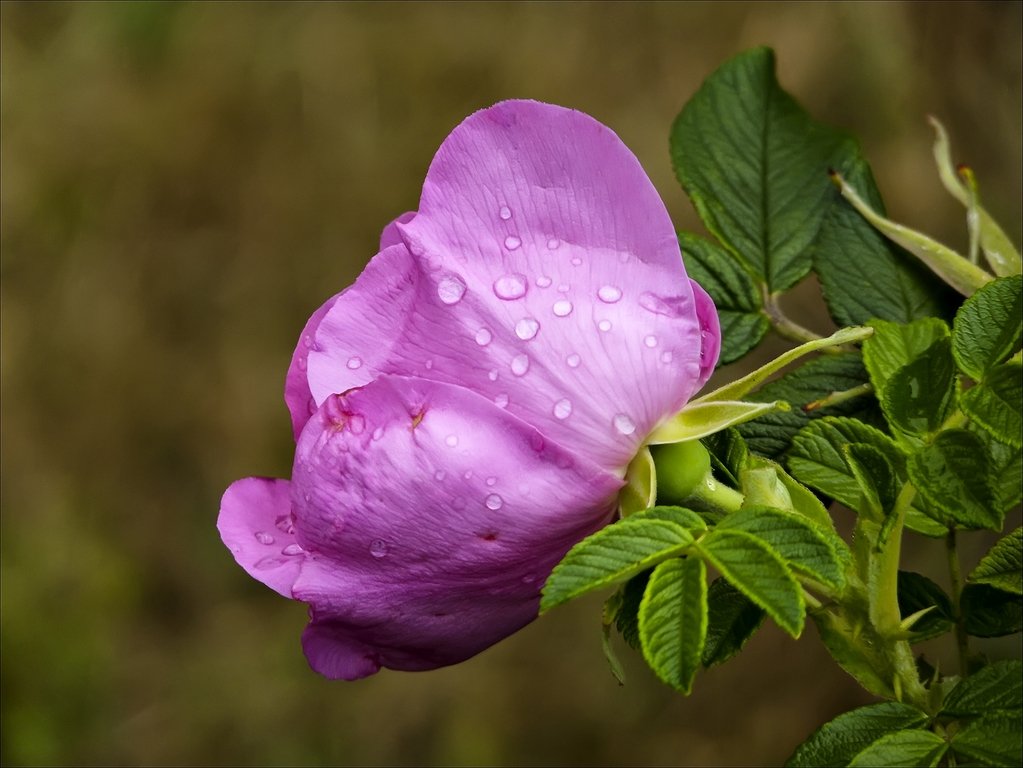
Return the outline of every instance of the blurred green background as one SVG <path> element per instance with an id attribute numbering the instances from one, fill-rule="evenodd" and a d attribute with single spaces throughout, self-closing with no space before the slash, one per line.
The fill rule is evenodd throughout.
<path id="1" fill-rule="evenodd" d="M 867 699 L 829 660 L 811 629 L 797 644 L 768 627 L 738 659 L 701 677 L 688 700 L 665 689 L 627 652 L 628 685 L 619 689 L 600 656 L 598 600 L 566 607 L 463 665 L 426 674 L 384 673 L 354 684 L 329 683 L 308 670 L 298 643 L 306 611 L 246 577 L 219 542 L 215 522 L 222 489 L 241 475 L 288 475 L 293 445 L 281 387 L 293 347 L 308 313 L 362 270 L 386 221 L 415 207 L 425 171 L 440 140 L 467 114 L 503 98 L 528 97 L 576 107 L 610 125 L 639 156 L 680 227 L 700 228 L 672 175 L 666 147 L 669 123 L 703 78 L 727 57 L 757 43 L 777 48 L 781 82 L 819 118 L 860 135 L 893 215 L 965 248 L 963 211 L 939 188 L 925 114 L 940 115 L 952 134 L 955 156 L 974 165 L 987 205 L 1020 242 L 1021 5 L 1017 3 L 795 4 L 488 3 L 467 4 L 5 3 L 0 6 L 2 301 L 2 761 L 6 764 L 345 764 L 659 765 L 778 764 L 817 724 Z M 792 314 L 807 325 L 822 322 L 811 286 L 797 291 Z"/>

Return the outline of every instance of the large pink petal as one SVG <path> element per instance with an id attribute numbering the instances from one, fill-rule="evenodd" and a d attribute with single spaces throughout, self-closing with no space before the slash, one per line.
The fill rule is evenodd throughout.
<path id="1" fill-rule="evenodd" d="M 317 407 L 310 390 L 307 371 L 309 355 L 316 343 L 315 336 L 318 328 L 327 312 L 344 292 L 333 296 L 317 309 L 305 324 L 294 352 L 285 380 L 285 401 L 290 413 L 293 427 L 294 436 L 297 441 L 305 424 Z"/>
<path id="2" fill-rule="evenodd" d="M 380 239 L 379 247 L 381 251 L 391 246 L 399 244 L 403 242 L 399 228 L 399 225 L 408 224 L 416 215 L 415 211 L 404 213 L 386 225 L 381 234 Z"/>
<path id="3" fill-rule="evenodd" d="M 467 118 L 446 140 L 435 157 L 424 186 L 419 213 L 399 228 L 412 254 L 397 254 L 390 247 L 373 259 L 400 271 L 400 275 L 374 269 L 326 314 L 315 336 L 318 348 L 309 357 L 311 393 L 317 403 L 351 385 L 347 369 L 374 361 L 364 372 L 412 375 L 465 386 L 506 408 L 560 444 L 621 472 L 651 429 L 686 403 L 701 383 L 701 325 L 694 293 L 684 271 L 676 235 L 661 201 L 633 155 L 610 130 L 582 113 L 533 102 L 506 102 Z"/>
<path id="4" fill-rule="evenodd" d="M 609 521 L 622 480 L 559 446 L 523 422 L 464 388 L 421 380 L 385 376 L 360 389 L 329 397 L 305 429 L 298 444 L 292 486 L 296 535 L 305 552 L 302 569 L 291 589 L 295 597 L 312 605 L 312 622 L 303 642 L 313 668 L 327 676 L 351 679 L 372 673 L 381 665 L 397 669 L 427 669 L 464 660 L 521 627 L 536 617 L 540 586 L 570 546 Z"/>
<path id="5" fill-rule="evenodd" d="M 696 281 L 690 280 L 696 305 L 696 309 L 701 331 L 700 374 L 697 389 L 701 389 L 713 373 L 720 355 L 721 338 L 719 317 L 712 298 L 707 293 Z"/>

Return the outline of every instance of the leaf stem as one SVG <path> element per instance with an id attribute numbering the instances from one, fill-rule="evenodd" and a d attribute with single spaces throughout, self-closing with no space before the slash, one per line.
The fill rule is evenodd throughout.
<path id="1" fill-rule="evenodd" d="M 858 386 L 842 391 L 835 391 L 820 399 L 807 404 L 803 406 L 803 411 L 808 413 L 814 410 L 839 404 L 872 393 L 875 389 L 869 381 Z"/>
<path id="2" fill-rule="evenodd" d="M 956 530 L 952 527 L 945 538 L 950 581 L 951 597 L 960 671 L 962 678 L 969 675 L 968 661 L 969 651 L 968 645 L 969 641 L 961 608 L 962 578 L 957 548 Z"/>
<path id="3" fill-rule="evenodd" d="M 781 292 L 768 293 L 765 285 L 763 289 L 763 307 L 764 313 L 778 334 L 792 341 L 803 343 L 822 339 L 820 335 L 800 325 L 788 317 L 781 308 L 779 301 Z"/>

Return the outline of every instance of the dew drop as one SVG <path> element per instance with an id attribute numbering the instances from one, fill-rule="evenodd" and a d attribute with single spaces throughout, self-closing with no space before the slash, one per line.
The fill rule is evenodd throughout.
<path id="1" fill-rule="evenodd" d="M 256 540 L 261 544 L 266 545 L 272 545 L 274 542 L 274 537 L 270 534 L 266 532 L 262 531 L 257 531 L 254 535 Z"/>
<path id="2" fill-rule="evenodd" d="M 504 393 L 501 393 L 494 397 L 494 403 L 500 408 L 505 408 L 508 404 L 509 400 L 508 395 Z"/>
<path id="3" fill-rule="evenodd" d="M 671 363 L 673 358 L 673 353 L 670 351 L 664 351 L 660 357 L 660 361 L 665 364 Z"/>
<path id="4" fill-rule="evenodd" d="M 605 285 L 598 289 L 597 295 L 602 302 L 610 304 L 618 302 L 622 297 L 622 291 L 617 287 L 609 285 Z"/>
<path id="5" fill-rule="evenodd" d="M 563 398 L 555 403 L 553 411 L 554 414 L 557 419 L 562 420 L 566 419 L 572 413 L 572 404 L 567 398 Z"/>
<path id="6" fill-rule="evenodd" d="M 671 317 L 679 317 L 683 315 L 686 305 L 685 300 L 680 297 L 670 297 L 666 299 L 649 292 L 645 292 L 639 296 L 639 304 L 645 309 L 655 314 Z"/>
<path id="7" fill-rule="evenodd" d="M 653 335 L 649 335 L 644 338 L 644 345 L 648 348 L 652 348 L 656 347 L 657 343 L 657 338 Z"/>
<path id="8" fill-rule="evenodd" d="M 371 542 L 369 550 L 371 556 L 378 559 L 386 556 L 388 552 L 388 546 L 382 539 L 376 539 Z"/>
<path id="9" fill-rule="evenodd" d="M 456 447 L 458 444 L 458 437 L 452 434 L 445 437 L 445 444 L 449 447 Z"/>
<path id="10" fill-rule="evenodd" d="M 363 361 L 358 356 L 354 356 L 349 358 L 346 364 L 347 368 L 351 370 L 355 370 L 360 368 L 363 365 Z"/>
<path id="11" fill-rule="evenodd" d="M 493 290 L 496 296 L 505 301 L 518 299 L 524 296 L 527 290 L 527 282 L 525 277 L 520 274 L 507 274 L 497 279 L 493 285 Z"/>
<path id="12" fill-rule="evenodd" d="M 288 556 L 296 556 L 302 554 L 304 550 L 298 543 L 293 543 L 286 546 L 281 550 L 281 554 Z"/>
<path id="13" fill-rule="evenodd" d="M 636 426 L 629 416 L 623 413 L 619 413 L 613 417 L 613 425 L 618 432 L 623 435 L 630 435 L 634 433 L 636 429 Z"/>
<path id="14" fill-rule="evenodd" d="M 501 219 L 507 221 L 512 217 L 512 213 L 511 209 L 507 206 L 501 206 L 499 211 L 499 215 Z"/>
<path id="15" fill-rule="evenodd" d="M 537 286 L 543 288 L 549 287 L 552 283 L 552 279 L 547 276 L 540 276 L 535 281 Z"/>
<path id="16" fill-rule="evenodd" d="M 488 487 L 493 487 L 497 482 L 498 478 L 495 476 L 487 477 L 485 482 Z"/>
<path id="17" fill-rule="evenodd" d="M 529 357 L 523 353 L 515 357 L 511 362 L 511 369 L 513 374 L 517 376 L 521 376 L 525 375 L 529 368 L 530 362 Z"/>
<path id="18" fill-rule="evenodd" d="M 489 494 L 484 501 L 488 509 L 495 511 L 500 509 L 503 505 L 503 499 L 497 494 Z"/>
<path id="19" fill-rule="evenodd" d="M 288 562 L 285 558 L 274 556 L 269 556 L 261 559 L 255 563 L 255 568 L 262 570 L 267 570 L 281 566 Z"/>
<path id="20" fill-rule="evenodd" d="M 384 433 L 383 427 L 377 427 L 372 434 L 372 441 L 379 441 L 382 437 Z"/>
<path id="21" fill-rule="evenodd" d="M 492 370 L 488 372 L 488 379 L 491 381 L 495 381 L 499 378 L 499 374 L 497 370 Z"/>
<path id="22" fill-rule="evenodd" d="M 432 370 L 434 363 L 433 359 L 429 359 L 425 362 L 424 366 L 427 371 Z"/>
<path id="23" fill-rule="evenodd" d="M 581 359 L 579 355 L 575 353 L 571 353 L 566 359 L 566 364 L 571 368 L 577 368 L 581 363 Z"/>
<path id="24" fill-rule="evenodd" d="M 610 320 L 604 319 L 598 322 L 598 326 L 599 330 L 603 332 L 607 332 L 611 330 L 612 324 Z"/>
<path id="25" fill-rule="evenodd" d="M 275 525 L 277 529 L 287 534 L 293 534 L 294 532 L 293 518 L 291 514 L 285 514 L 277 517 L 275 521 Z"/>
<path id="26" fill-rule="evenodd" d="M 488 328 L 480 328 L 475 335 L 475 341 L 480 346 L 487 346 L 492 340 L 492 334 Z"/>
<path id="27" fill-rule="evenodd" d="M 521 241 L 518 237 L 514 236 L 507 236 L 504 242 L 505 247 L 509 250 L 514 250 L 518 249 L 521 245 Z"/>
<path id="28" fill-rule="evenodd" d="M 466 290 L 466 286 L 463 280 L 456 275 L 449 275 L 438 281 L 438 296 L 442 303 L 449 305 L 457 304 L 462 298 Z"/>
<path id="29" fill-rule="evenodd" d="M 361 434 L 364 432 L 366 424 L 365 419 L 361 414 L 352 414 L 349 418 L 348 423 L 348 427 L 351 432 L 356 435 Z"/>
<path id="30" fill-rule="evenodd" d="M 307 371 L 307 360 L 304 356 L 298 358 L 297 364 L 300 371 Z"/>
<path id="31" fill-rule="evenodd" d="M 528 317 L 520 320 L 516 323 L 515 330 L 516 336 L 523 341 L 527 341 L 535 338 L 540 328 L 539 322 L 535 318 Z"/>
<path id="32" fill-rule="evenodd" d="M 570 289 L 570 284 L 559 284 L 557 287 L 557 291 L 561 293 L 567 293 Z"/>
<path id="33" fill-rule="evenodd" d="M 547 248 L 550 250 L 556 250 L 560 245 L 560 241 L 556 238 L 550 238 L 547 242 Z"/>
<path id="34" fill-rule="evenodd" d="M 560 300 L 555 302 L 552 309 L 553 313 L 558 317 L 565 317 L 571 314 L 573 310 L 573 306 L 571 302 L 567 300 Z"/>
<path id="35" fill-rule="evenodd" d="M 471 479 L 473 475 L 473 473 L 471 470 L 467 470 L 467 471 L 463 473 L 463 479 L 467 481 Z"/>
<path id="36" fill-rule="evenodd" d="M 446 476 L 446 472 L 443 470 L 437 470 L 434 474 L 435 480 L 439 482 L 444 480 Z"/>
<path id="37" fill-rule="evenodd" d="M 303 338 L 303 343 L 306 348 L 313 348 L 313 339 L 310 334 L 306 334 Z"/>
<path id="38" fill-rule="evenodd" d="M 580 266 L 583 262 L 582 258 L 578 257 L 572 257 L 571 262 L 573 266 Z"/>

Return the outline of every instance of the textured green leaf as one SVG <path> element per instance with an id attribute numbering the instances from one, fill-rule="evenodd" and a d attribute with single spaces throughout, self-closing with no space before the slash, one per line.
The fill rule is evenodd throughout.
<path id="1" fill-rule="evenodd" d="M 543 612 L 580 595 L 628 579 L 666 559 L 677 556 L 686 550 L 694 541 L 693 535 L 684 527 L 674 522 L 650 516 L 642 512 L 624 519 L 597 532 L 575 545 L 554 569 L 544 586 L 541 607 Z"/>
<path id="2" fill-rule="evenodd" d="M 866 383 L 868 378 L 859 353 L 825 355 L 810 361 L 799 368 L 766 385 L 748 398 L 757 401 L 784 400 L 793 406 L 790 411 L 769 413 L 737 427 L 752 451 L 776 460 L 787 451 L 795 434 L 813 420 L 828 416 L 848 416 L 878 424 L 882 423 L 879 415 L 877 401 L 872 395 L 866 395 L 841 403 L 805 412 L 802 407 L 835 392 L 842 392 Z"/>
<path id="3" fill-rule="evenodd" d="M 720 577 L 710 585 L 708 592 L 708 624 L 702 662 L 706 668 L 725 662 L 739 652 L 763 622 L 765 612 L 725 579 Z"/>
<path id="4" fill-rule="evenodd" d="M 834 534 L 834 524 L 832 518 L 818 498 L 807 488 L 796 480 L 778 463 L 761 456 L 751 455 L 747 461 L 748 469 L 768 469 L 773 473 L 776 485 L 780 485 L 787 501 L 781 508 L 793 511 L 815 524 L 818 529 L 827 534 Z M 747 496 L 746 505 L 755 506 Z"/>
<path id="5" fill-rule="evenodd" d="M 769 545 L 791 568 L 835 589 L 841 589 L 845 582 L 843 563 L 828 540 L 810 523 L 800 515 L 766 507 L 747 507 L 730 514 L 717 525 L 717 532 L 727 529 L 744 531 L 758 537 Z"/>
<path id="6" fill-rule="evenodd" d="M 618 593 L 621 599 L 615 618 L 615 626 L 626 642 L 633 650 L 641 651 L 638 626 L 638 611 L 648 582 L 653 569 L 637 574 L 620 587 Z"/>
<path id="7" fill-rule="evenodd" d="M 881 235 L 850 205 L 845 202 L 837 189 L 833 189 L 813 252 L 813 261 L 829 311 L 839 326 L 860 325 L 875 318 L 903 323 L 925 316 L 947 317 L 960 301 L 959 296 L 910 254 Z M 834 166 L 875 210 L 883 213 L 884 207 L 869 167 L 855 143 L 846 146 L 843 158 Z"/>
<path id="8" fill-rule="evenodd" d="M 961 408 L 973 421 L 999 441 L 1017 448 L 1023 446 L 1023 365 L 1017 362 L 1009 362 L 990 369 L 983 381 L 965 392 L 961 399 Z"/>
<path id="9" fill-rule="evenodd" d="M 732 584 L 766 611 L 777 624 L 794 637 L 798 637 L 802 630 L 805 618 L 805 608 L 801 589 L 779 555 L 761 539 L 746 532 L 735 530 L 715 530 L 703 537 L 697 549 Z"/>
<path id="10" fill-rule="evenodd" d="M 648 582 L 638 615 L 639 635 L 644 656 L 649 666 L 663 682 L 686 694 L 691 693 L 693 680 L 701 662 L 707 628 L 707 593 L 706 566 L 699 558 L 692 557 L 664 562 L 655 568 Z"/>
<path id="11" fill-rule="evenodd" d="M 952 629 L 954 625 L 952 605 L 949 597 L 938 585 L 924 576 L 914 572 L 898 571 L 898 601 L 900 613 L 903 619 L 924 609 L 931 608 L 929 612 L 918 619 L 909 630 L 913 633 L 913 642 L 917 642 L 944 634 Z"/>
<path id="12" fill-rule="evenodd" d="M 964 589 L 961 596 L 961 608 L 967 633 L 977 637 L 1000 637 L 1017 633 L 1023 630 L 1023 597 L 997 589 L 985 584 L 968 584 Z"/>
<path id="13" fill-rule="evenodd" d="M 1003 766 L 1007 768 L 1017 768 L 1023 764 L 1023 719 L 1018 711 L 1013 713 L 988 714 L 969 723 L 952 737 L 951 744 L 955 753 L 988 766 Z M 960 759 L 959 763 L 967 762 Z"/>
<path id="14" fill-rule="evenodd" d="M 890 768 L 929 768 L 937 765 L 948 749 L 948 743 L 941 737 L 930 731 L 919 729 L 898 731 L 885 735 L 862 750 L 847 764 L 852 768 L 876 768 L 881 765 Z"/>
<path id="15" fill-rule="evenodd" d="M 972 717 L 1000 711 L 1019 711 L 1023 706 L 1023 662 L 1015 659 L 995 662 L 983 668 L 956 685 L 947 696 L 942 706 L 941 714 L 953 717 Z"/>
<path id="16" fill-rule="evenodd" d="M 995 280 L 980 289 L 963 304 L 955 318 L 952 338 L 954 355 L 959 368 L 976 381 L 982 380 L 987 371 L 1008 357 L 1021 345 L 1021 314 L 1023 310 L 1023 276 L 1016 275 Z"/>
<path id="17" fill-rule="evenodd" d="M 1007 511 L 1023 500 L 1023 449 L 1010 446 L 996 440 L 987 431 L 977 428 L 971 429 L 984 443 L 990 457 L 989 470 L 992 487 L 996 496 L 996 506 L 1003 511 Z"/>
<path id="18" fill-rule="evenodd" d="M 815 768 L 819 766 L 845 766 L 858 753 L 887 734 L 923 726 L 929 720 L 926 714 L 905 704 L 892 701 L 865 706 L 845 713 L 820 727 L 796 751 L 786 764 L 787 768 Z"/>
<path id="19" fill-rule="evenodd" d="M 826 170 L 834 164 L 847 137 L 815 122 L 776 82 L 774 55 L 768 48 L 756 48 L 732 58 L 711 75 L 678 115 L 671 132 L 671 154 L 676 176 L 692 200 L 704 224 L 754 272 L 765 279 L 771 291 L 786 290 L 806 275 L 811 265 L 809 252 L 825 209 L 822 204 L 832 193 Z"/>
<path id="20" fill-rule="evenodd" d="M 907 324 L 895 323 L 882 320 L 873 320 L 870 324 L 874 329 L 875 333 L 864 341 L 862 351 L 864 362 L 876 391 L 883 392 L 889 380 L 895 372 L 920 356 L 936 341 L 949 338 L 950 332 L 948 327 L 941 319 L 928 317 L 919 319 Z"/>
<path id="21" fill-rule="evenodd" d="M 703 438 L 701 442 L 710 454 L 712 466 L 717 478 L 736 490 L 739 486 L 739 477 L 741 472 L 746 466 L 749 456 L 749 451 L 744 439 L 736 428 L 729 428 Z"/>
<path id="22" fill-rule="evenodd" d="M 987 584 L 1003 591 L 1023 596 L 1023 527 L 1020 527 L 1001 539 L 983 558 L 969 576 L 969 581 L 976 583 Z"/>
<path id="23" fill-rule="evenodd" d="M 860 489 L 860 503 L 853 508 L 880 521 L 893 509 L 899 488 L 897 472 L 883 450 L 869 443 L 850 443 L 843 447 L 843 453 L 847 464 Z"/>
<path id="24" fill-rule="evenodd" d="M 683 232 L 678 235 L 687 272 L 690 278 L 698 282 L 714 301 L 721 327 L 721 350 L 718 366 L 729 363 L 742 357 L 759 343 L 770 328 L 770 323 L 762 308 L 762 297 L 758 284 L 734 256 L 722 248 L 692 234 Z"/>
<path id="25" fill-rule="evenodd" d="M 955 404 L 955 368 L 951 352 L 951 342 L 946 338 L 940 338 L 914 360 L 895 371 L 888 380 L 880 400 L 883 412 L 893 428 L 913 436 L 926 437 L 936 432 L 951 414 Z"/>
<path id="26" fill-rule="evenodd" d="M 979 438 L 967 430 L 955 429 L 941 432 L 932 443 L 911 456 L 907 463 L 907 470 L 910 478 L 929 506 L 941 514 L 944 522 L 951 522 L 962 528 L 986 528 L 997 531 L 1001 529 L 1003 517 L 991 488 L 988 473 L 988 457 L 984 445 Z"/>

